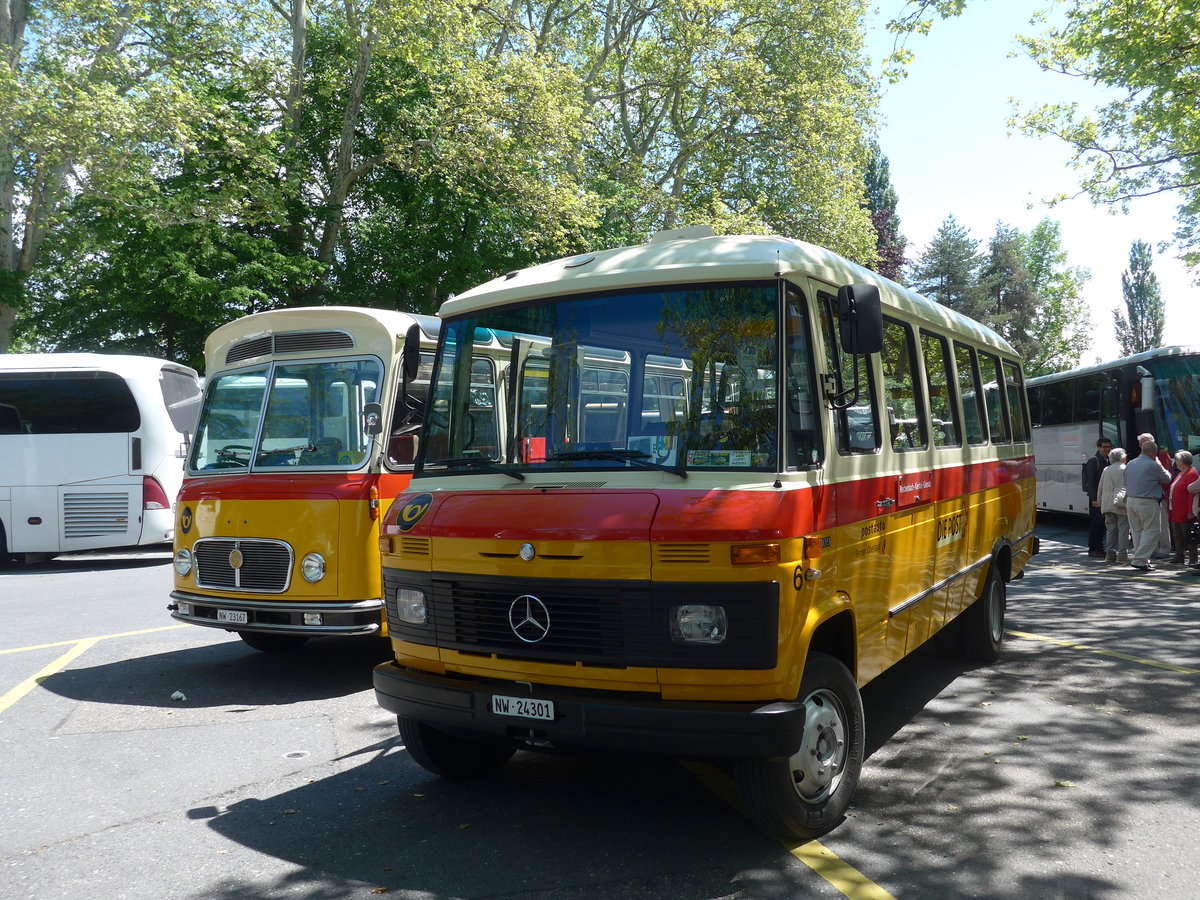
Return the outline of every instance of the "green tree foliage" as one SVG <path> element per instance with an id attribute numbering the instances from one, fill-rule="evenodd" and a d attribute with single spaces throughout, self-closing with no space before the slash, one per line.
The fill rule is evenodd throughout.
<path id="1" fill-rule="evenodd" d="M 1066 251 L 1062 247 L 1060 225 L 1045 218 L 1028 233 L 999 222 L 985 252 L 980 252 L 979 243 L 951 215 L 941 226 L 924 253 L 909 270 L 912 288 L 995 329 L 1012 344 L 1023 359 L 1029 376 L 1046 374 L 1075 366 L 1090 345 L 1091 317 L 1081 297 L 1082 289 L 1091 273 L 1069 265 Z"/>
<path id="2" fill-rule="evenodd" d="M 1122 273 L 1122 289 L 1127 315 L 1122 315 L 1119 310 L 1113 310 L 1114 324 L 1118 342 L 1124 355 L 1131 355 L 1162 346 L 1165 320 L 1165 314 L 1159 282 L 1152 269 L 1152 250 L 1148 243 L 1136 240 L 1132 245 L 1129 257 L 1129 268 Z"/>
<path id="3" fill-rule="evenodd" d="M 868 265 L 876 261 L 876 237 L 863 202 L 866 142 L 874 100 L 861 49 L 864 2 L 825 0 L 483 0 L 469 5 L 442 0 L 201 0 L 180 6 L 135 0 L 118 8 L 99 0 L 46 0 L 47 16 L 23 17 L 15 59 L 0 71 L 0 101 L 41 94 L 51 99 L 0 128 L 16 173 L 8 182 L 17 231 L 36 238 L 15 243 L 13 278 L 0 284 L 8 315 L 22 303 L 22 345 L 134 349 L 196 361 L 203 333 L 223 320 L 260 309 L 309 303 L 348 303 L 432 312 L 450 294 L 508 269 L 584 248 L 640 241 L 657 228 L 705 222 L 724 232 L 777 231 L 821 243 Z M 97 61 L 89 87 L 101 95 L 69 130 L 54 121 L 80 80 L 65 60 Z"/>
<path id="4" fill-rule="evenodd" d="M 637 241 L 658 228 L 708 222 L 721 231 L 774 231 L 817 242 L 866 264 L 875 261 L 874 233 L 862 204 L 862 174 L 867 161 L 864 137 L 875 104 L 862 50 L 862 22 L 866 5 L 860 0 L 655 0 L 597 0 L 576 7 L 588 23 L 573 22 L 567 40 L 583 61 L 585 110 L 592 125 L 585 144 L 588 183 L 605 199 L 605 214 L 597 244 Z"/>
<path id="5" fill-rule="evenodd" d="M 979 241 L 971 237 L 969 231 L 951 215 L 940 226 L 935 235 L 919 258 L 913 263 L 909 271 L 909 283 L 912 288 L 949 308 L 977 319 L 986 318 L 987 314 L 979 283 L 979 275 L 984 259 L 979 250 Z"/>
<path id="6" fill-rule="evenodd" d="M 1073 163 L 1081 174 L 1081 190 L 1095 203 L 1123 207 L 1136 198 L 1174 191 L 1180 199 L 1175 238 L 1187 266 L 1200 269 L 1200 129 L 1197 125 L 1196 55 L 1200 23 L 1200 4 L 1175 0 L 1075 0 L 1064 5 L 1065 23 L 1036 35 L 1019 37 L 1027 53 L 1040 67 L 1111 89 L 1114 99 L 1091 112 L 1074 103 L 1052 103 L 1017 112 L 1016 122 L 1026 133 L 1061 139 L 1074 149 Z M 890 61 L 889 74 L 900 78 L 913 55 L 902 44 L 907 35 L 927 33 L 936 17 L 946 18 L 962 14 L 967 0 L 907 0 L 887 26 L 897 35 L 897 50 Z"/>
<path id="7" fill-rule="evenodd" d="M 184 5 L 135 0 L 114 4 L 100 0 L 11 0 L 0 5 L 0 178 L 0 352 L 8 347 L 16 313 L 25 304 L 25 287 L 46 241 L 69 215 L 72 201 L 86 191 L 126 208 L 143 201 L 143 186 L 174 166 L 204 136 L 222 135 L 223 154 L 233 157 L 253 150 L 257 133 L 243 130 L 244 119 L 234 107 L 211 103 L 206 87 L 229 72 L 247 23 L 239 8 L 217 0 L 192 0 Z M 225 215 L 246 192 L 240 183 L 229 196 L 217 185 L 185 211 L 158 206 L 164 218 Z M 239 65 L 242 79 L 253 80 L 253 67 Z"/>
<path id="8" fill-rule="evenodd" d="M 1006 338 L 1022 358 L 1029 358 L 1040 350 L 1040 342 L 1033 329 L 1034 313 L 1038 301 L 1026 263 L 1026 236 L 1017 229 L 998 221 L 995 232 L 990 240 L 987 255 L 980 271 L 979 291 L 982 296 L 980 309 L 986 322 Z"/>
<path id="9" fill-rule="evenodd" d="M 1084 353 L 1091 345 L 1092 318 L 1082 295 L 1084 286 L 1091 276 L 1089 270 L 1068 265 L 1068 254 L 1062 245 L 1061 228 L 1058 222 L 1045 217 L 1024 238 L 1024 257 L 1030 288 L 1037 300 L 1033 312 L 1032 332 L 1037 338 L 1037 345 L 1025 354 L 1024 360 L 1027 374 L 1031 377 L 1065 370 L 1078 365 Z"/>
<path id="10" fill-rule="evenodd" d="M 1120 96 L 1092 113 L 1086 113 L 1073 104 L 1048 104 L 1025 114 L 1020 120 L 1025 132 L 1061 138 L 1074 148 L 1076 165 L 1082 172 L 1082 188 L 1094 202 L 1115 204 L 1166 191 L 1176 191 L 1180 197 L 1177 237 L 1188 266 L 1200 266 L 1200 130 L 1197 126 L 1196 52 L 1200 25 L 1200 5 L 1169 0 L 1078 0 L 1066 13 L 1066 24 L 1022 41 L 1028 53 L 1044 69 L 1074 76 L 1120 92 Z"/>
<path id="11" fill-rule="evenodd" d="M 900 230 L 900 224 L 897 209 L 898 198 L 890 177 L 890 167 L 888 159 L 882 152 L 877 143 L 871 141 L 869 162 L 865 175 L 867 205 L 875 233 L 877 259 L 873 269 L 880 274 L 895 281 L 902 281 L 907 260 L 905 256 L 907 242 Z"/>

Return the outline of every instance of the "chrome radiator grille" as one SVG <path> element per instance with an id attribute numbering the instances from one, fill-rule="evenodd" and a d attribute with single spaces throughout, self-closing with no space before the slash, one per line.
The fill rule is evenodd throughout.
<path id="1" fill-rule="evenodd" d="M 292 549 L 287 543 L 275 540 L 257 539 L 200 539 L 193 548 L 197 585 L 216 589 L 271 593 L 282 593 L 289 587 L 293 558 Z"/>

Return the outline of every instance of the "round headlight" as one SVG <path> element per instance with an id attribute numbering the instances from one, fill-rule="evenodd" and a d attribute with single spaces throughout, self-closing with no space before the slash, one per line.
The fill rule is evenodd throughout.
<path id="1" fill-rule="evenodd" d="M 180 549 L 175 553 L 173 563 L 175 571 L 180 577 L 185 577 L 189 574 L 192 567 L 192 556 L 189 550 L 185 549 Z"/>
<path id="2" fill-rule="evenodd" d="M 326 570 L 326 564 L 324 559 L 319 553 L 309 553 L 303 559 L 301 565 L 301 572 L 303 576 L 308 582 L 313 583 L 319 582 L 325 576 Z"/>

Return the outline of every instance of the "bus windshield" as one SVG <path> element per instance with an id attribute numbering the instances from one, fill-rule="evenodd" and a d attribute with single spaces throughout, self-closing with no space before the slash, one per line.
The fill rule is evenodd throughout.
<path id="1" fill-rule="evenodd" d="M 1165 356 L 1155 361 L 1154 372 L 1158 411 L 1162 421 L 1161 436 L 1168 437 L 1168 445 L 1175 449 L 1186 449 L 1194 453 L 1200 452 L 1200 356 L 1192 355 Z"/>
<path id="2" fill-rule="evenodd" d="M 775 470 L 779 445 L 777 287 L 776 282 L 694 286 L 553 299 L 515 308 L 487 311 L 445 322 L 427 422 L 424 468 L 494 471 L 498 468 L 661 468 L 681 474 L 696 468 Z M 807 433 L 792 437 L 808 460 L 816 443 L 811 403 L 812 379 L 806 325 L 788 328 L 788 387 L 807 416 Z"/>
<path id="3" fill-rule="evenodd" d="M 295 466 L 355 469 L 367 462 L 372 439 L 364 430 L 364 405 L 377 401 L 382 378 L 382 364 L 374 358 L 283 362 L 221 374 L 212 380 L 208 388 L 189 465 L 189 471 L 254 468 L 264 470 Z"/>

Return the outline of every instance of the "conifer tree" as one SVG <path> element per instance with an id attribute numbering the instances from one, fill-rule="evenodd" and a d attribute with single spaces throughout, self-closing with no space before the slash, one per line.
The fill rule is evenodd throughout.
<path id="1" fill-rule="evenodd" d="M 998 221 L 995 233 L 990 241 L 988 255 L 981 272 L 980 281 L 980 294 L 987 299 L 981 309 L 984 322 L 994 328 L 1012 344 L 1022 358 L 1029 358 L 1038 352 L 1040 341 L 1033 328 L 1038 298 L 1033 287 L 1025 256 L 1027 237 L 1015 228 Z"/>
<path id="2" fill-rule="evenodd" d="M 1162 346 L 1165 320 L 1165 313 L 1159 282 L 1152 270 L 1152 250 L 1148 243 L 1138 240 L 1132 244 L 1129 257 L 1129 268 L 1122 273 L 1122 289 L 1128 317 L 1113 309 L 1116 336 L 1124 355 L 1131 355 Z"/>
<path id="3" fill-rule="evenodd" d="M 984 312 L 979 290 L 979 274 L 983 259 L 979 251 L 979 242 L 970 236 L 969 231 L 950 215 L 941 225 L 924 252 L 912 266 L 909 273 L 910 283 L 913 289 L 950 308 L 975 318 L 980 318 Z"/>
<path id="4" fill-rule="evenodd" d="M 898 198 L 890 179 L 890 165 L 888 159 L 881 151 L 877 143 L 872 142 L 869 148 L 870 156 L 864 177 L 867 203 L 876 236 L 877 261 L 874 268 L 879 274 L 896 281 L 902 281 L 904 269 L 908 261 L 905 257 L 907 242 L 900 230 L 900 224 L 896 209 Z"/>

